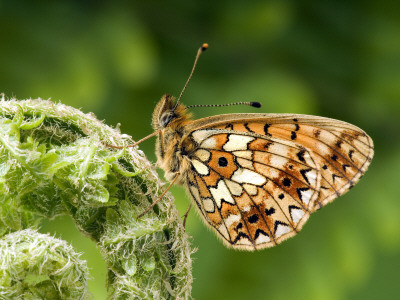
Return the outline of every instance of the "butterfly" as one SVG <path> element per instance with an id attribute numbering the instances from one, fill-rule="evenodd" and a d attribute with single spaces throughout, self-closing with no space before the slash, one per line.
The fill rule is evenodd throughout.
<path id="1" fill-rule="evenodd" d="M 173 183 L 185 186 L 203 220 L 223 241 L 229 247 L 245 250 L 254 250 L 274 246 L 295 235 L 299 232 L 311 214 L 345 193 L 355 185 L 367 169 L 373 157 L 373 141 L 363 130 L 349 123 L 324 117 L 295 114 L 241 113 L 219 115 L 193 120 L 187 107 L 170 95 L 164 95 L 155 107 L 152 120 L 154 131 L 152 135 L 157 135 L 156 152 L 158 165 L 164 170 L 166 179 Z M 192 74 L 199 52 L 188 81 Z M 258 106 L 255 102 L 249 105 Z"/>

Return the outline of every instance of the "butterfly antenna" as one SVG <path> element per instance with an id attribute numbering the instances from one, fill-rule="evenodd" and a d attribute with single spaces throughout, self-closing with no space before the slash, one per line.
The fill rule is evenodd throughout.
<path id="1" fill-rule="evenodd" d="M 111 148 L 117 149 L 121 149 L 135 147 L 142 142 L 160 133 L 161 131 L 162 130 L 158 130 L 149 135 L 132 144 L 124 146 L 115 146 L 110 144 L 104 143 L 105 146 Z"/>
<path id="2" fill-rule="evenodd" d="M 176 103 L 175 107 L 177 107 L 184 92 L 193 74 L 197 64 L 197 62 L 200 56 L 204 51 L 208 49 L 208 44 L 206 43 L 204 43 L 198 50 L 196 55 L 194 63 L 190 74 L 179 96 Z"/>
<path id="3" fill-rule="evenodd" d="M 239 105 L 244 105 L 251 106 L 256 108 L 260 108 L 261 107 L 261 103 L 259 102 L 234 102 L 236 103 L 222 104 L 209 104 L 191 105 L 187 106 L 187 108 L 196 107 L 221 107 Z"/>

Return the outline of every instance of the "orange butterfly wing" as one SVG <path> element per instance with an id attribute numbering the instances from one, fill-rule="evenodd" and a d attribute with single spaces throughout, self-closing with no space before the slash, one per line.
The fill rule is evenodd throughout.
<path id="1" fill-rule="evenodd" d="M 321 117 L 285 114 L 235 114 L 210 117 L 194 121 L 187 126 L 189 135 L 199 147 L 190 159 L 192 168 L 186 175 L 189 191 L 207 222 L 219 233 L 229 246 L 250 250 L 273 246 L 296 234 L 308 218 L 310 213 L 330 202 L 352 187 L 366 170 L 373 155 L 373 146 L 371 138 L 357 127 L 344 122 Z"/>

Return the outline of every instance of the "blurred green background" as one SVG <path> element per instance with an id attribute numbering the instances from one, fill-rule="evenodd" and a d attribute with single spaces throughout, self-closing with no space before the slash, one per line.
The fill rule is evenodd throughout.
<path id="1" fill-rule="evenodd" d="M 39 1 L 0 1 L 0 89 L 7 97 L 52 99 L 93 113 L 110 125 L 122 124 L 121 131 L 139 139 L 152 132 L 150 121 L 153 107 L 164 92 L 178 95 L 188 75 L 196 52 L 201 43 L 208 42 L 211 47 L 201 58 L 196 72 L 183 98 L 185 104 L 209 104 L 248 100 L 261 101 L 263 106 L 259 112 L 286 112 L 312 114 L 341 119 L 363 128 L 375 141 L 376 155 L 368 172 L 352 191 L 314 214 L 298 236 L 276 247 L 253 253 L 239 252 L 227 249 L 202 223 L 199 217 L 192 211 L 188 219 L 187 229 L 197 250 L 193 255 L 193 297 L 200 299 L 400 299 L 400 198 L 399 193 L 400 147 L 400 2 L 393 1 L 175 1 Z M 90 289 L 96 299 L 105 299 L 105 266 L 93 243 L 79 234 L 69 219 L 64 217 L 45 224 L 42 231 L 54 233 L 72 243 L 88 262 L 94 279 L 90 281 Z M 196 118 L 223 113 L 255 112 L 255 108 L 193 108 Z M 178 208 L 183 214 L 189 202 L 182 188 L 176 186 L 173 190 Z M 139 146 L 154 162 L 154 139 Z"/>

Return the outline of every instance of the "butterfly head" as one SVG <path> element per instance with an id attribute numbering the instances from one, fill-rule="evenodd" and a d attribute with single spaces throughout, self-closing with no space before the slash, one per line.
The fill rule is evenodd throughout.
<path id="1" fill-rule="evenodd" d="M 163 96 L 154 109 L 152 121 L 153 129 L 157 131 L 163 129 L 172 124 L 180 124 L 188 118 L 187 108 L 183 104 L 177 103 L 176 99 L 167 94 Z"/>

